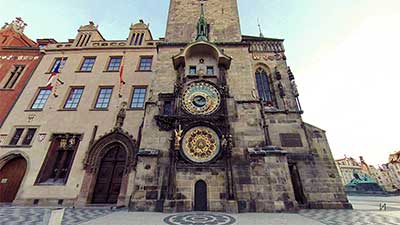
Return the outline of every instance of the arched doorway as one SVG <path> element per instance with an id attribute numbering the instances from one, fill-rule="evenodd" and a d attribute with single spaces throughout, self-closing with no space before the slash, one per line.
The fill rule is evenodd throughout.
<path id="1" fill-rule="evenodd" d="M 96 183 L 93 194 L 92 201 L 93 204 L 113 204 L 117 203 L 120 192 L 122 180 L 126 166 L 127 155 L 125 150 L 120 144 L 116 144 L 109 147 L 107 153 L 102 159 L 98 173 Z"/>
<path id="2" fill-rule="evenodd" d="M 202 180 L 200 180 L 196 182 L 195 187 L 195 191 L 194 206 L 194 210 L 197 211 L 207 211 L 207 187 L 206 183 Z"/>
<path id="3" fill-rule="evenodd" d="M 7 162 L 0 170 L 0 202 L 13 202 L 20 187 L 21 183 L 26 171 L 27 164 L 26 160 L 22 157 L 16 157 Z"/>

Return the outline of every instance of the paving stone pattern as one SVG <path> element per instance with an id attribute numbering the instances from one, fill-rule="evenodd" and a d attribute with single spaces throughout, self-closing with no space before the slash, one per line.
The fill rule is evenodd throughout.
<path id="1" fill-rule="evenodd" d="M 301 210 L 300 215 L 316 220 L 324 224 L 328 225 L 347 224 L 358 225 L 375 224 L 373 225 L 382 224 L 387 225 L 391 224 L 396 225 L 400 224 L 400 218 L 392 216 L 389 213 L 383 212 L 363 211 L 357 210 Z M 396 213 L 400 213 L 399 211 Z"/>
<path id="2" fill-rule="evenodd" d="M 62 221 L 62 225 L 73 225 L 78 224 L 98 218 L 109 214 L 116 211 L 108 208 L 77 208 L 75 209 L 71 208 L 67 208 L 64 213 L 64 216 Z"/>
<path id="3" fill-rule="evenodd" d="M 52 209 L 44 208 L 36 208 L 14 207 L 0 207 L 0 224 L 5 225 L 41 225 L 47 225 L 51 214 Z"/>

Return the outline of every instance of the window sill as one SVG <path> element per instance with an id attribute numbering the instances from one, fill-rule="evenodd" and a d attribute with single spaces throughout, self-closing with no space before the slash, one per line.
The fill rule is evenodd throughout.
<path id="1" fill-rule="evenodd" d="M 24 112 L 40 112 L 44 110 L 42 109 L 28 109 L 24 110 Z"/>
<path id="2" fill-rule="evenodd" d="M 31 145 L 0 145 L 0 147 L 7 148 L 30 148 L 33 146 Z"/>
<path id="3" fill-rule="evenodd" d="M 77 111 L 77 109 L 59 109 L 56 111 Z"/>
<path id="4" fill-rule="evenodd" d="M 143 108 L 128 108 L 127 111 L 142 111 L 145 109 Z"/>
<path id="5" fill-rule="evenodd" d="M 135 72 L 154 72 L 151 70 L 135 70 Z"/>
<path id="6" fill-rule="evenodd" d="M 107 73 L 114 73 L 121 72 L 119 70 L 111 71 L 106 70 L 102 72 Z"/>
<path id="7" fill-rule="evenodd" d="M 75 73 L 91 73 L 93 71 L 75 71 Z"/>
<path id="8" fill-rule="evenodd" d="M 34 186 L 64 186 L 67 184 L 63 183 L 53 183 L 47 182 L 49 183 L 42 182 L 44 183 L 35 183 Z"/>
<path id="9" fill-rule="evenodd" d="M 109 111 L 109 109 L 107 108 L 103 109 L 99 109 L 93 108 L 94 109 L 89 109 L 89 111 Z"/>
<path id="10" fill-rule="evenodd" d="M 9 88 L 11 89 L 7 88 L 0 88 L 0 91 L 13 91 L 16 89 L 13 88 Z"/>

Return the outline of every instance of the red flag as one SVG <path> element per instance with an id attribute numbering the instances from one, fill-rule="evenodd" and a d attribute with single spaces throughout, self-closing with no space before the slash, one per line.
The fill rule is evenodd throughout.
<path id="1" fill-rule="evenodd" d="M 119 82 L 119 97 L 122 97 L 121 91 L 122 87 L 125 83 L 125 81 L 123 79 L 124 63 L 124 59 L 123 57 L 120 67 Z"/>

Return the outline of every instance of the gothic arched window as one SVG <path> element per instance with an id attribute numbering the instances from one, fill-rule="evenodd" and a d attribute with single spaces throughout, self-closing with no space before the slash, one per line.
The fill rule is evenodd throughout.
<path id="1" fill-rule="evenodd" d="M 272 103 L 272 96 L 270 82 L 267 73 L 264 69 L 260 68 L 258 68 L 255 74 L 257 86 L 258 94 L 261 100 L 267 102 Z"/>

